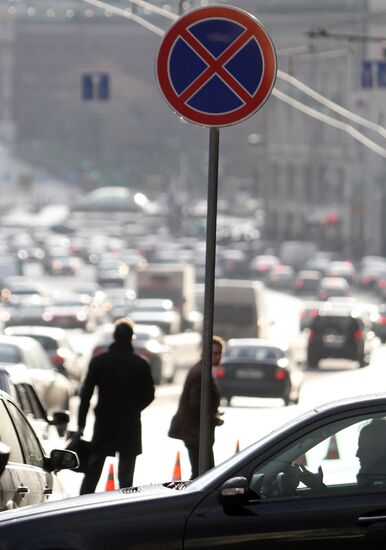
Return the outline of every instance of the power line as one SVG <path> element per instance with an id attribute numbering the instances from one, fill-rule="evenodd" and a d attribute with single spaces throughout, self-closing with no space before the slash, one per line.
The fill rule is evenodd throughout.
<path id="1" fill-rule="evenodd" d="M 335 112 L 351 121 L 356 123 L 376 132 L 381 136 L 386 138 L 386 129 L 380 125 L 375 123 L 356 114 L 341 106 L 317 92 L 294 77 L 278 69 L 277 76 L 279 79 L 283 80 L 292 85 L 304 93 Z"/>
<path id="2" fill-rule="evenodd" d="M 368 138 L 352 126 L 347 123 L 338 120 L 312 108 L 280 91 L 276 87 L 272 90 L 272 94 L 277 98 L 307 115 L 335 128 L 345 132 L 380 156 L 386 159 L 386 149 L 380 146 L 376 143 Z"/>
<path id="3" fill-rule="evenodd" d="M 307 115 L 335 128 L 345 132 L 377 154 L 386 158 L 386 149 L 380 146 L 352 126 L 348 124 L 314 109 L 280 91 L 275 86 L 271 92 L 277 98 Z M 285 72 L 278 70 L 277 77 L 292 85 L 322 104 L 346 118 L 376 132 L 383 137 L 386 137 L 386 129 L 381 126 L 358 115 L 340 106 Z M 114 7 L 107 3 L 101 0 L 81 0 L 84 2 L 128 18 L 136 22 L 162 37 L 165 31 L 129 11 Z M 129 0 L 133 3 L 136 3 L 157 9 L 157 13 L 161 15 L 170 14 L 168 10 L 155 6 L 144 0 Z M 175 14 L 175 19 L 178 19 L 179 15 Z"/>

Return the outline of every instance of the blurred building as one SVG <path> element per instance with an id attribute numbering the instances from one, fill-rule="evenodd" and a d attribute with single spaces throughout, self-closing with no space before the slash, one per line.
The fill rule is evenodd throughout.
<path id="1" fill-rule="evenodd" d="M 0 131 L 22 158 L 43 166 L 85 190 L 102 185 L 127 185 L 154 194 L 169 191 L 170 183 L 181 178 L 181 164 L 184 168 L 183 191 L 201 197 L 206 195 L 208 135 L 207 129 L 184 123 L 174 116 L 159 94 L 154 71 L 155 57 L 161 38 L 131 21 L 93 7 L 79 0 L 0 0 Z M 273 95 L 256 115 L 239 125 L 223 129 L 220 136 L 220 198 L 232 198 L 240 192 L 262 199 L 265 211 L 265 238 L 274 242 L 286 239 L 314 239 L 322 248 L 341 251 L 351 255 L 365 253 L 386 253 L 385 160 L 344 132 L 307 115 L 303 109 L 310 108 L 341 121 L 347 120 L 314 100 L 297 87 L 278 77 L 276 88 L 298 103 L 300 110 Z M 236 4 L 260 18 L 270 34 L 278 52 L 278 68 L 336 103 L 383 125 L 385 112 L 385 78 L 382 67 L 386 59 L 384 42 L 370 38 L 386 36 L 386 19 L 382 0 L 241 0 Z M 135 12 L 162 29 L 167 29 L 172 22 L 143 8 L 131 6 Z M 104 86 L 91 100 L 85 99 L 84 83 L 97 82 Z M 198 1 L 186 2 L 174 0 L 168 4 L 175 13 L 199 5 Z M 384 147 L 384 138 L 350 121 L 353 126 Z M 114 6 L 127 8 L 130 4 L 126 1 L 113 1 Z"/>

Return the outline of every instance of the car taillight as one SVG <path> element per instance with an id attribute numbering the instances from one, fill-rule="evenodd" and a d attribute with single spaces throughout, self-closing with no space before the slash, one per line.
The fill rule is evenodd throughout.
<path id="1" fill-rule="evenodd" d="M 370 276 L 364 276 L 362 279 L 362 283 L 365 285 L 369 284 L 371 281 L 372 280 Z"/>
<path id="2" fill-rule="evenodd" d="M 362 339 L 363 335 L 362 331 L 361 330 L 357 330 L 354 332 L 354 336 L 355 340 L 359 340 L 358 341 Z"/>
<path id="3" fill-rule="evenodd" d="M 386 279 L 380 279 L 378 282 L 379 289 L 380 288 L 385 288 L 386 286 Z"/>
<path id="4" fill-rule="evenodd" d="M 59 366 L 63 365 L 64 361 L 64 358 L 60 355 L 57 352 L 52 358 L 52 362 L 53 362 L 55 366 Z"/>
<path id="5" fill-rule="evenodd" d="M 301 288 L 300 287 L 304 286 L 304 281 L 302 280 L 296 280 L 296 283 L 295 284 L 297 288 Z"/>
<path id="6" fill-rule="evenodd" d="M 214 372 L 215 379 L 216 378 L 224 378 L 225 374 L 224 368 L 221 366 L 217 366 L 219 367 L 215 367 Z"/>
<path id="7" fill-rule="evenodd" d="M 281 381 L 281 380 L 285 380 L 288 376 L 288 372 L 285 369 L 278 367 L 275 372 L 275 379 Z"/>
<path id="8" fill-rule="evenodd" d="M 309 336 L 310 339 L 315 337 L 316 335 L 316 330 L 312 328 L 310 328 L 308 332 Z"/>
<path id="9" fill-rule="evenodd" d="M 386 325 L 386 317 L 380 317 L 378 321 L 378 324 L 382 325 Z"/>
<path id="10" fill-rule="evenodd" d="M 268 266 L 264 264 L 262 264 L 258 266 L 257 269 L 259 271 L 265 272 L 268 271 Z"/>

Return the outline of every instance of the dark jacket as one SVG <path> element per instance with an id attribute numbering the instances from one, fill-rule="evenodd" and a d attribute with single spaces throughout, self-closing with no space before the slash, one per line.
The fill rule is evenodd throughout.
<path id="1" fill-rule="evenodd" d="M 199 445 L 200 418 L 201 388 L 201 379 L 202 363 L 201 361 L 190 369 L 187 375 L 181 395 L 177 412 L 173 420 L 177 426 L 178 434 L 178 438 L 183 440 L 186 445 Z M 211 406 L 210 430 L 211 438 L 211 443 L 213 446 L 215 426 L 219 424 L 218 417 L 218 409 L 220 402 L 220 393 L 216 381 L 211 377 L 209 397 Z"/>
<path id="2" fill-rule="evenodd" d="M 141 438 L 141 411 L 147 407 L 154 399 L 154 386 L 149 364 L 142 358 L 134 353 L 131 343 L 113 343 L 106 352 L 94 357 L 90 362 L 87 374 L 81 392 L 78 419 L 78 428 L 84 428 L 91 398 L 96 386 L 98 390 L 98 401 L 94 411 L 95 417 L 95 422 L 92 442 L 94 450 L 110 449 L 114 451 L 122 449 L 127 449 L 135 455 L 142 453 Z"/>

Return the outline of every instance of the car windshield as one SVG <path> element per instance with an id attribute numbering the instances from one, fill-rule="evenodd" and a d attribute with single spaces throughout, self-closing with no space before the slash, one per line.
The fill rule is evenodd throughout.
<path id="1" fill-rule="evenodd" d="M 276 360 L 283 357 L 283 353 L 280 349 L 272 347 L 265 346 L 258 347 L 250 346 L 238 347 L 230 346 L 224 353 L 222 357 L 232 359 L 250 359 L 258 361 L 272 360 Z"/>
<path id="2" fill-rule="evenodd" d="M 320 316 L 315 319 L 313 325 L 315 329 L 323 330 L 338 329 L 342 331 L 354 331 L 358 329 L 358 321 L 349 316 L 345 317 L 345 316 Z"/>

